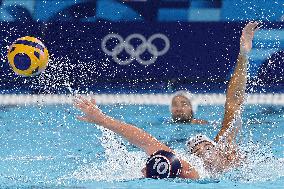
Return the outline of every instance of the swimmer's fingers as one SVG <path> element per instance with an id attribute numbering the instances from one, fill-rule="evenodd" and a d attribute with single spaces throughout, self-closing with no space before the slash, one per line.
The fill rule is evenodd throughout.
<path id="1" fill-rule="evenodd" d="M 91 112 L 89 111 L 93 109 L 93 105 L 86 104 L 86 103 L 78 99 L 75 99 L 74 102 L 74 106 L 82 111 L 86 113 L 87 113 Z"/>
<path id="2" fill-rule="evenodd" d="M 253 29 L 252 27 L 253 32 L 255 32 L 259 30 L 263 25 L 261 25 L 261 22 L 256 21 L 255 23 L 254 21 L 252 25 Z"/>
<path id="3" fill-rule="evenodd" d="M 251 21 L 253 22 L 249 22 L 244 28 L 243 31 L 246 32 L 254 32 L 258 30 L 263 26 L 261 22 L 257 21 Z"/>
<path id="4" fill-rule="evenodd" d="M 82 105 L 81 101 L 78 99 L 73 99 L 73 104 L 76 108 L 80 108 Z"/>
<path id="5" fill-rule="evenodd" d="M 257 26 L 254 28 L 254 32 L 258 31 L 262 26 L 263 28 L 263 26 L 260 21 Z"/>
<path id="6" fill-rule="evenodd" d="M 74 106 L 86 114 L 87 117 L 90 118 L 92 117 L 93 118 L 97 116 L 104 116 L 104 114 L 102 112 L 97 106 L 93 105 L 87 105 L 84 103 L 80 101 L 78 102 L 79 101 L 75 101 Z"/>
<path id="7" fill-rule="evenodd" d="M 86 112 L 86 105 L 80 102 L 81 101 L 74 100 L 74 104 L 73 102 L 74 107 L 75 107 L 80 110 L 84 112 Z"/>
<path id="8" fill-rule="evenodd" d="M 250 52 L 252 48 L 252 42 L 254 35 L 255 31 L 259 29 L 258 26 L 259 26 L 259 22 L 253 21 L 254 22 L 249 22 L 243 29 L 242 34 L 240 40 L 240 53 L 242 54 L 246 54 Z"/>
<path id="9" fill-rule="evenodd" d="M 254 32 L 256 27 L 257 27 L 258 23 L 256 22 L 249 22 L 243 29 L 243 33 L 247 33 Z"/>
<path id="10" fill-rule="evenodd" d="M 91 105 L 92 103 L 88 100 L 82 96 L 79 96 L 76 98 L 80 100 L 87 105 Z"/>
<path id="11" fill-rule="evenodd" d="M 74 103 L 75 107 L 77 107 L 81 109 L 89 110 L 92 109 L 96 109 L 96 105 L 90 101 L 82 97 L 79 97 L 74 99 Z"/>
<path id="12" fill-rule="evenodd" d="M 101 111 L 101 110 L 97 104 L 95 99 L 93 97 L 90 101 L 91 105 L 92 103 L 92 108 L 96 111 Z"/>
<path id="13" fill-rule="evenodd" d="M 93 98 L 90 100 L 88 100 L 84 98 L 81 96 L 77 97 L 88 107 L 85 107 L 89 110 L 92 109 L 96 111 L 100 111 L 100 110 L 96 104 L 96 100 Z"/>
<path id="14" fill-rule="evenodd" d="M 86 106 L 88 106 L 83 102 L 79 99 L 77 98 L 73 100 L 74 107 L 75 106 L 79 108 L 82 108 Z"/>
<path id="15" fill-rule="evenodd" d="M 96 106 L 96 101 L 93 97 L 91 100 L 91 103 Z"/>

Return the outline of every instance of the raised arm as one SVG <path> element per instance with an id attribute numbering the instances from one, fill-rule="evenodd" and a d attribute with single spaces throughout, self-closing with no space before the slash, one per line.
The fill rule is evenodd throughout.
<path id="1" fill-rule="evenodd" d="M 234 121 L 240 118 L 241 110 L 243 104 L 245 100 L 245 94 L 247 78 L 247 74 L 248 54 L 252 47 L 252 42 L 255 31 L 258 29 L 258 22 L 250 22 L 243 28 L 242 35 L 240 41 L 240 50 L 234 72 L 230 80 L 227 90 L 225 108 L 225 113 L 221 129 L 215 138 L 215 141 L 218 142 L 223 135 L 226 139 L 226 143 L 227 142 L 231 144 L 235 138 L 240 128 L 240 124 L 237 124 L 238 126 L 234 128 L 231 127 Z"/>

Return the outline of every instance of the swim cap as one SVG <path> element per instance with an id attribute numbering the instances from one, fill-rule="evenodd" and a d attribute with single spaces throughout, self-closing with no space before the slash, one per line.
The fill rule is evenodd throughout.
<path id="1" fill-rule="evenodd" d="M 199 134 L 195 136 L 190 138 L 187 142 L 186 145 L 188 148 L 188 152 L 191 153 L 195 146 L 203 142 L 209 142 L 215 146 L 216 144 L 215 142 L 210 139 L 206 136 L 201 134 Z"/>
<path id="2" fill-rule="evenodd" d="M 149 178 L 158 179 L 169 178 L 173 178 L 177 177 L 180 173 L 181 169 L 181 164 L 178 158 L 171 152 L 166 151 L 162 150 L 159 150 L 149 157 L 146 164 L 146 177 Z"/>
<path id="3" fill-rule="evenodd" d="M 196 101 L 195 100 L 193 94 L 188 91 L 184 90 L 180 90 L 180 91 L 175 92 L 172 97 L 172 99 L 178 96 L 182 96 L 188 99 L 191 105 L 193 113 L 194 112 L 196 112 L 198 108 L 198 104 L 194 102 Z M 170 103 L 169 109 L 171 112 L 172 104 L 172 103 Z"/>

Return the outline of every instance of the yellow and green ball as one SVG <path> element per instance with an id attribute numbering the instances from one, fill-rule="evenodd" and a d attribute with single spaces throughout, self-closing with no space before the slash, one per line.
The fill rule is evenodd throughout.
<path id="1" fill-rule="evenodd" d="M 49 55 L 47 49 L 41 41 L 34 37 L 26 36 L 16 40 L 9 48 L 8 53 L 8 60 L 10 65 L 16 74 L 24 76 L 31 76 L 39 74 L 43 71 L 44 71 L 48 64 Z"/>

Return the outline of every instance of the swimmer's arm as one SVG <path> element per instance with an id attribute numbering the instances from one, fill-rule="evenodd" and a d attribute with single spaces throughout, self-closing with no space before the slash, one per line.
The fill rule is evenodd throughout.
<path id="1" fill-rule="evenodd" d="M 97 124 L 109 129 L 127 139 L 131 143 L 136 146 L 144 150 L 149 156 L 159 150 L 163 150 L 174 153 L 174 151 L 164 144 L 146 132 L 141 129 L 134 126 L 130 124 L 125 123 L 110 117 L 104 114 L 96 105 L 95 100 L 90 101 L 82 97 L 80 97 L 74 101 L 74 106 L 86 114 L 83 116 L 79 116 L 77 117 L 79 120 Z M 182 169 L 180 176 L 182 178 L 198 179 L 199 176 L 196 170 L 187 162 L 183 160 L 180 160 L 183 168 Z"/>
<path id="2" fill-rule="evenodd" d="M 247 79 L 247 66 L 248 60 L 246 56 L 247 55 L 239 54 L 236 67 L 232 77 L 229 83 L 226 96 L 225 111 L 224 118 L 222 123 L 222 127 L 221 129 L 215 138 L 215 142 L 219 142 L 221 136 L 223 136 L 226 132 L 226 141 L 230 143 L 232 142 L 236 135 L 239 129 L 237 128 L 232 128 L 231 132 L 229 129 L 237 115 L 238 116 L 240 116 L 242 104 L 244 103 L 245 97 L 245 91 Z"/>
<path id="3" fill-rule="evenodd" d="M 134 126 L 115 119 L 104 114 L 96 105 L 95 100 L 90 101 L 82 97 L 80 97 L 74 101 L 74 106 L 86 114 L 83 116 L 79 116 L 77 117 L 79 120 L 97 124 L 106 128 L 120 135 L 126 139 L 132 144 L 144 150 L 148 155 L 152 155 L 155 151 L 162 150 L 173 152 L 170 148 L 143 130 Z"/>
<path id="4" fill-rule="evenodd" d="M 159 150 L 163 150 L 171 152 L 173 152 L 170 148 L 161 142 L 159 141 L 151 135 L 143 130 L 137 127 L 130 124 L 125 123 L 107 116 L 106 117 L 105 122 L 101 123 L 100 125 L 108 129 L 109 129 L 125 138 L 126 139 L 132 144 L 144 150 L 148 155 L 152 155 L 154 153 Z"/>
<path id="5" fill-rule="evenodd" d="M 120 121 L 116 120 L 112 118 L 108 118 L 106 122 L 103 125 L 104 127 L 109 129 L 119 134 L 125 138 L 131 143 L 136 146 L 139 147 L 145 151 L 149 156 L 158 151 L 159 150 L 163 150 L 175 153 L 174 151 L 164 144 L 146 132 L 130 124 L 124 123 Z M 181 172 L 179 176 L 181 178 L 195 179 L 199 179 L 199 175 L 197 171 L 186 161 L 180 159 L 181 165 L 182 163 L 182 168 Z"/>
<path id="6" fill-rule="evenodd" d="M 127 124 L 111 118 L 108 123 L 105 124 L 105 127 L 119 134 L 128 140 L 129 142 L 142 149 L 150 156 L 151 155 L 159 150 L 164 150 L 170 152 L 175 153 L 174 151 L 164 144 L 146 132 L 130 124 Z M 195 179 L 199 179 L 199 175 L 197 171 L 186 161 L 180 159 L 182 166 L 181 172 L 179 176 L 181 178 Z"/>
<path id="7" fill-rule="evenodd" d="M 225 112 L 224 119 L 222 124 L 222 128 L 215 138 L 215 142 L 219 142 L 221 136 L 224 136 L 226 133 L 226 142 L 232 143 L 236 136 L 240 128 L 232 128 L 231 132 L 229 129 L 235 119 L 240 116 L 242 106 L 245 100 L 245 94 L 247 78 L 247 71 L 248 57 L 247 55 L 250 51 L 252 47 L 252 40 L 255 32 L 258 28 L 258 22 L 250 22 L 244 27 L 240 41 L 240 52 L 238 56 L 236 67 L 234 71 L 233 75 L 230 80 L 226 95 Z"/>

